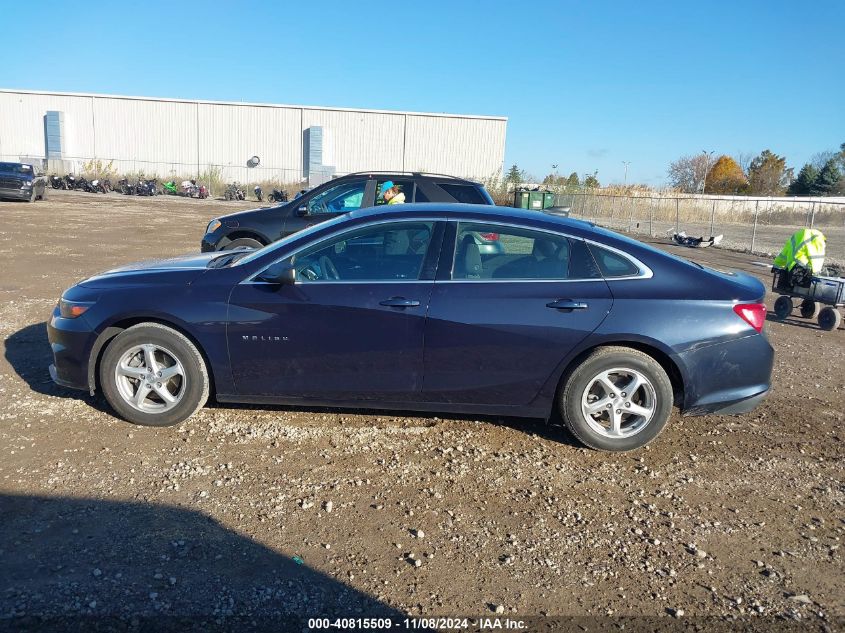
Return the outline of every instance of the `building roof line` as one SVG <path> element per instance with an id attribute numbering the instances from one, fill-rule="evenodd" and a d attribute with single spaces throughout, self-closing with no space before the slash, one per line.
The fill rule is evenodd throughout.
<path id="1" fill-rule="evenodd" d="M 322 111 L 352 112 L 397 115 L 407 115 L 446 118 L 454 118 L 484 120 L 507 121 L 509 117 L 486 115 L 477 115 L 390 110 L 383 110 L 363 108 L 347 108 L 327 106 L 317 106 L 282 104 L 225 101 L 134 96 L 92 93 L 84 93 L 0 88 L 0 93 L 9 94 L 20 94 L 44 96 L 79 97 L 109 99 L 167 102 L 193 104 L 240 106 Z"/>

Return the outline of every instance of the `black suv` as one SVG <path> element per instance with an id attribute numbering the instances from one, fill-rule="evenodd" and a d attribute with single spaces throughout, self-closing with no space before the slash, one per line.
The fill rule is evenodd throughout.
<path id="1" fill-rule="evenodd" d="M 451 176 L 421 173 L 381 172 L 352 173 L 335 178 L 305 193 L 291 201 L 277 206 L 254 209 L 217 217 L 209 223 L 201 244 L 202 252 L 248 247 L 258 248 L 313 225 L 357 209 L 386 204 L 379 194 L 385 182 L 392 181 L 405 196 L 405 202 L 436 202 L 482 204 L 493 204 L 491 197 L 481 184 Z"/>

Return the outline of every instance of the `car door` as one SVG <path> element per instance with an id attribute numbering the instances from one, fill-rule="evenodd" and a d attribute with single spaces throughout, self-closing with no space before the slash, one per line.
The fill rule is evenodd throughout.
<path id="1" fill-rule="evenodd" d="M 422 384 L 424 325 L 445 224 L 432 221 L 379 222 L 343 232 L 302 249 L 289 258 L 297 273 L 295 285 L 266 284 L 252 276 L 236 286 L 230 297 L 228 336 L 233 377 L 237 394 L 328 401 L 405 401 L 418 397 Z"/>
<path id="2" fill-rule="evenodd" d="M 445 247 L 451 249 L 447 258 L 445 250 L 431 299 L 426 330 L 423 399 L 432 402 L 509 405 L 529 404 L 569 352 L 600 325 L 612 306 L 612 296 L 583 241 L 555 233 L 515 226 L 486 223 L 463 222 L 451 224 Z"/>
<path id="3" fill-rule="evenodd" d="M 334 183 L 330 182 L 311 193 L 307 194 L 293 204 L 284 226 L 284 234 L 288 235 L 299 231 L 303 229 L 357 209 L 368 206 L 368 199 L 373 200 L 373 179 L 362 178 L 344 179 Z"/>

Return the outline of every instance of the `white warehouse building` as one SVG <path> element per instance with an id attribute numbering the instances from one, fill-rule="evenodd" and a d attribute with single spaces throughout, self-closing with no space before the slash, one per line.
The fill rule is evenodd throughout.
<path id="1" fill-rule="evenodd" d="M 57 172 L 80 172 L 86 162 L 100 160 L 119 173 L 140 173 L 161 178 L 202 176 L 212 170 L 224 181 L 254 182 L 270 180 L 291 183 L 309 180 L 312 185 L 333 175 L 361 171 L 421 171 L 477 178 L 500 176 L 503 168 L 507 119 L 503 117 L 174 99 L 0 89 L 0 161 L 45 161 L 45 169 Z M 259 157 L 258 166 L 248 166 L 251 157 Z"/>

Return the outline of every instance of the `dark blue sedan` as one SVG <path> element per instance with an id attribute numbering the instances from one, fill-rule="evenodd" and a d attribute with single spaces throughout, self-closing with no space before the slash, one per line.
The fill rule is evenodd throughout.
<path id="1" fill-rule="evenodd" d="M 161 427 L 182 422 L 199 409 L 212 392 L 218 401 L 397 409 L 550 418 L 558 416 L 585 445 L 606 450 L 629 450 L 645 445 L 662 431 L 675 404 L 686 414 L 736 414 L 752 410 L 769 390 L 774 353 L 762 331 L 766 312 L 763 285 L 751 276 L 708 269 L 584 222 L 516 209 L 469 205 L 408 204 L 360 210 L 320 224 L 259 250 L 209 253 L 131 265 L 90 278 L 65 291 L 48 325 L 55 361 L 50 373 L 59 385 L 104 393 L 115 412 L 130 422 Z M 501 248 L 480 250 L 479 243 L 497 242 Z"/>

